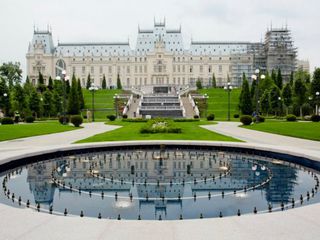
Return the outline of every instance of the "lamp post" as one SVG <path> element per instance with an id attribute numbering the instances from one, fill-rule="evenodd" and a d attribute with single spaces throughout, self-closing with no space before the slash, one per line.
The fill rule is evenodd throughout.
<path id="1" fill-rule="evenodd" d="M 316 115 L 319 115 L 319 105 L 318 107 L 320 93 L 318 90 L 315 94 L 316 96 L 316 100 L 315 98 L 316 102 Z"/>
<path id="2" fill-rule="evenodd" d="M 6 106 L 7 99 L 5 99 L 9 96 L 8 95 L 7 93 L 3 93 L 3 98 L 4 96 L 3 101 L 4 107 L 3 112 L 5 117 L 6 115 L 6 108 L 7 104 Z"/>
<path id="3" fill-rule="evenodd" d="M 282 98 L 280 96 L 278 97 L 279 105 L 279 118 L 281 113 L 282 103 L 281 105 L 282 101 L 281 103 Z"/>
<path id="4" fill-rule="evenodd" d="M 230 82 L 229 81 L 225 87 L 224 85 L 224 90 L 228 92 L 228 121 L 230 121 L 230 94 L 233 88 L 234 87 L 232 87 Z"/>
<path id="5" fill-rule="evenodd" d="M 66 125 L 66 81 L 70 80 L 69 79 L 69 76 L 66 75 L 66 70 L 63 70 L 61 74 L 62 78 L 59 75 L 58 77 L 57 75 L 56 80 L 60 80 L 62 79 L 63 81 L 63 125 Z"/>
<path id="6" fill-rule="evenodd" d="M 94 111 L 95 113 L 94 102 L 94 95 L 95 91 L 99 90 L 98 89 L 97 85 L 96 87 L 94 83 L 91 83 L 91 86 L 89 87 L 89 91 L 93 92 L 92 93 L 92 119 L 93 123 L 95 120 Z"/>
<path id="7" fill-rule="evenodd" d="M 119 95 L 117 94 L 116 93 L 114 97 L 113 97 L 115 100 L 115 106 L 116 114 L 116 118 L 118 118 L 118 103 Z"/>
<path id="8" fill-rule="evenodd" d="M 255 74 L 251 76 L 252 80 L 255 81 L 256 81 L 256 123 L 260 122 L 259 121 L 259 79 L 265 79 L 265 75 L 262 74 L 260 77 L 260 69 L 256 69 L 255 72 Z"/>

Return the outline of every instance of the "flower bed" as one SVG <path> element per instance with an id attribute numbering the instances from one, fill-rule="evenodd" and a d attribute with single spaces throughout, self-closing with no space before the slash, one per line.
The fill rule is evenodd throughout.
<path id="1" fill-rule="evenodd" d="M 149 120 L 140 130 L 140 133 L 144 134 L 153 133 L 151 134 L 158 133 L 180 133 L 182 132 L 181 128 L 175 126 L 174 122 L 172 120 L 164 119 L 151 119 L 153 120 Z"/>

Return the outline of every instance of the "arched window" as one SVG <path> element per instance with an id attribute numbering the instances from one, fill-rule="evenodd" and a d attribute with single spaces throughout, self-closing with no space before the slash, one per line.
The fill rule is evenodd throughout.
<path id="1" fill-rule="evenodd" d="M 64 61 L 65 60 L 59 59 L 56 63 L 55 69 L 56 75 L 56 76 L 60 76 L 62 75 L 62 71 L 66 69 L 66 65 Z"/>

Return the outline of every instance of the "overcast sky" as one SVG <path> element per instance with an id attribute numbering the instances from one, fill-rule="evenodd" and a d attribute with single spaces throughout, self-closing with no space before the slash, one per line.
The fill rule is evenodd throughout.
<path id="1" fill-rule="evenodd" d="M 135 45 L 138 25 L 142 28 L 152 28 L 154 19 L 160 20 L 166 17 L 167 28 L 177 28 L 181 25 L 186 49 L 190 43 L 190 40 L 235 41 L 260 41 L 264 36 L 267 27 L 282 27 L 287 23 L 292 32 L 299 59 L 309 59 L 312 71 L 315 66 L 320 66 L 320 16 L 319 12 L 320 6 L 320 0 L 269 0 L 265 1 L 257 0 L 88 0 L 0 0 L 0 62 L 15 61 L 21 62 L 24 73 L 25 71 L 25 55 L 27 51 L 28 45 L 32 38 L 33 27 L 46 30 L 48 23 L 52 28 L 55 45 L 59 38 L 59 42 L 110 41 L 125 41 L 129 39 L 132 49 Z"/>

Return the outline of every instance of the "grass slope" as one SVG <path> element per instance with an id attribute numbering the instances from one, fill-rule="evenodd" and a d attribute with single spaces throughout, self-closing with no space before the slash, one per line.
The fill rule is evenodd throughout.
<path id="1" fill-rule="evenodd" d="M 119 94 L 122 90 L 112 89 L 114 90 L 106 89 L 101 89 L 95 92 L 95 110 L 96 108 L 95 115 L 95 119 L 104 121 L 106 120 L 106 116 L 110 114 L 115 114 L 114 107 L 114 100 L 113 98 L 115 94 Z M 83 92 L 85 104 L 85 109 L 92 109 L 92 93 L 88 90 L 83 88 Z M 105 109 L 107 108 L 112 109 L 107 111 L 98 109 Z"/>
<path id="2" fill-rule="evenodd" d="M 242 126 L 242 127 L 249 129 L 261 131 L 271 133 L 294 137 L 306 139 L 320 141 L 320 123 L 308 122 L 293 122 L 277 121 L 279 122 L 273 121 L 267 121 L 263 123 L 255 124 L 248 126 Z"/>
<path id="3" fill-rule="evenodd" d="M 208 94 L 209 97 L 208 102 L 208 108 L 207 112 L 208 114 L 213 113 L 215 114 L 215 120 L 223 120 L 221 121 L 227 120 L 228 110 L 228 94 L 224 89 L 220 88 L 213 88 L 209 89 L 203 89 L 198 91 L 202 94 Z M 234 119 L 233 116 L 235 113 L 239 113 L 238 106 L 241 89 L 233 89 L 230 96 L 230 112 L 231 120 L 235 120 L 238 121 L 238 119 Z"/>
<path id="4" fill-rule="evenodd" d="M 77 143 L 95 142 L 110 141 L 119 141 L 142 140 L 197 140 L 220 141 L 239 141 L 239 140 L 226 136 L 204 129 L 198 126 L 200 125 L 209 124 L 213 124 L 205 121 L 199 122 L 176 122 L 175 125 L 182 128 L 182 133 L 178 134 L 174 133 L 160 134 L 162 133 L 154 134 L 140 134 L 140 128 L 146 123 L 139 123 L 119 122 L 121 121 L 112 124 L 124 126 L 118 129 L 93 136 L 86 139 L 81 140 Z"/>
<path id="5" fill-rule="evenodd" d="M 20 138 L 35 136 L 48 134 L 61 132 L 73 130 L 78 129 L 76 128 L 68 125 L 68 126 L 63 125 L 57 122 L 41 122 L 39 123 L 26 124 L 4 125 L 0 125 L 0 141 L 10 140 Z"/>

